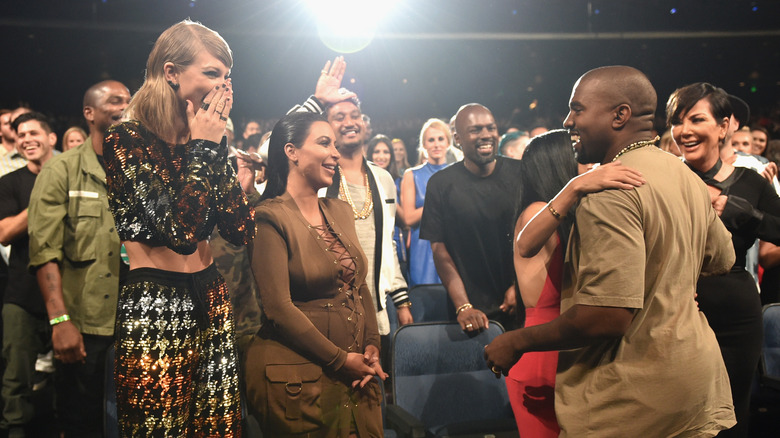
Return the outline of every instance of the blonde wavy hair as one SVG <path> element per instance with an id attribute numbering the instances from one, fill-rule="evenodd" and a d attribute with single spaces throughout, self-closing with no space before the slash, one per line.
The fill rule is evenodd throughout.
<path id="1" fill-rule="evenodd" d="M 126 118 L 138 120 L 153 133 L 164 140 L 184 138 L 189 137 L 189 128 L 185 127 L 181 132 L 177 132 L 176 124 L 177 118 L 186 120 L 186 103 L 177 97 L 176 93 L 165 79 L 164 64 L 171 61 L 179 72 L 192 64 L 200 51 L 205 50 L 220 61 L 230 70 L 233 65 L 232 52 L 227 43 L 218 33 L 199 23 L 188 20 L 183 20 L 164 31 L 157 40 L 147 60 L 145 79 L 143 84 L 133 97 L 125 112 Z"/>

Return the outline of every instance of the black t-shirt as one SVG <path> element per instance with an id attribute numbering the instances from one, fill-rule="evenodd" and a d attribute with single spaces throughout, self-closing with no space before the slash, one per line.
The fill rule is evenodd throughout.
<path id="1" fill-rule="evenodd" d="M 462 160 L 434 174 L 428 182 L 419 238 L 435 242 L 444 242 L 463 281 L 470 302 L 492 319 L 506 320 L 499 308 L 504 299 L 504 293 L 514 282 L 513 255 L 513 242 L 514 217 L 521 190 L 520 161 L 498 157 L 493 174 L 483 178 L 475 175 L 466 169 Z"/>
<path id="2" fill-rule="evenodd" d="M 9 277 L 4 296 L 3 302 L 16 304 L 33 314 L 42 315 L 46 314 L 44 303 L 35 276 L 29 272 L 27 267 L 29 260 L 29 238 L 26 231 L 11 242 L 11 249 L 8 266 Z M 0 219 L 17 215 L 28 207 L 31 194 L 37 175 L 33 173 L 25 166 L 0 178 Z"/>

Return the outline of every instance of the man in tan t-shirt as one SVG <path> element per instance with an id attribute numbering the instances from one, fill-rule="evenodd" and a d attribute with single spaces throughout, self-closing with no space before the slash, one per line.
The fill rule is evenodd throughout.
<path id="1" fill-rule="evenodd" d="M 565 127 L 580 137 L 575 146 L 579 161 L 607 163 L 618 157 L 622 163 L 640 171 L 647 184 L 628 190 L 609 190 L 585 196 L 578 205 L 565 262 L 560 318 L 546 324 L 504 333 L 485 349 L 488 365 L 505 374 L 524 352 L 560 350 L 556 388 L 556 413 L 563 437 L 713 436 L 735 424 L 728 379 L 715 337 L 695 302 L 695 285 L 700 274 L 725 273 L 735 262 L 730 236 L 712 208 L 707 190 L 701 181 L 677 159 L 653 146 L 651 131 L 657 96 L 648 79 L 636 69 L 620 66 L 595 69 L 582 76 L 574 86 Z"/>

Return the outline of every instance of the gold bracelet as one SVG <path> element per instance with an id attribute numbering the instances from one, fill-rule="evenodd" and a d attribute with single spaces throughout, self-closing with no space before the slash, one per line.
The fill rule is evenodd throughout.
<path id="1" fill-rule="evenodd" d="M 557 221 L 558 220 L 562 220 L 563 218 L 563 216 L 550 204 L 552 203 L 548 203 L 547 206 L 547 208 Z"/>
<path id="2" fill-rule="evenodd" d="M 68 314 L 64 314 L 60 316 L 52 319 L 51 318 L 49 322 L 51 327 L 60 323 L 71 320 Z"/>
<path id="3" fill-rule="evenodd" d="M 412 305 L 411 301 L 407 301 L 395 306 L 400 309 L 401 308 L 411 308 L 412 306 Z"/>
<path id="4" fill-rule="evenodd" d="M 473 305 L 469 303 L 465 303 L 456 310 L 456 316 L 458 316 L 464 310 L 473 308 Z"/>

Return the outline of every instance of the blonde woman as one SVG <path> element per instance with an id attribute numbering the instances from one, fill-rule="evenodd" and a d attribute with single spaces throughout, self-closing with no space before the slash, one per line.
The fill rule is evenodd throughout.
<path id="1" fill-rule="evenodd" d="M 438 119 L 429 119 L 423 126 L 420 133 L 419 147 L 427 156 L 427 160 L 422 164 L 406 170 L 401 183 L 401 195 L 402 217 L 405 224 L 410 227 L 409 266 L 409 285 L 441 283 L 434 264 L 430 242 L 419 238 L 420 224 L 423 212 L 427 182 L 433 174 L 447 167 L 447 150 L 452 141 L 452 137 L 448 124 Z"/>
<path id="2" fill-rule="evenodd" d="M 104 145 L 109 202 L 118 232 L 129 257 L 130 271 L 121 288 L 117 312 L 115 376 L 120 436 L 239 436 L 241 423 L 233 315 L 225 282 L 216 270 L 207 239 L 216 224 L 224 238 L 237 246 L 250 242 L 254 235 L 253 213 L 242 190 L 252 190 L 252 173 L 239 165 L 240 186 L 227 158 L 227 146 L 223 136 L 233 97 L 232 85 L 228 77 L 232 63 L 231 49 L 219 34 L 197 23 L 185 20 L 169 28 L 157 40 L 147 62 L 146 79 L 126 110 L 129 121 L 110 127 Z"/>

